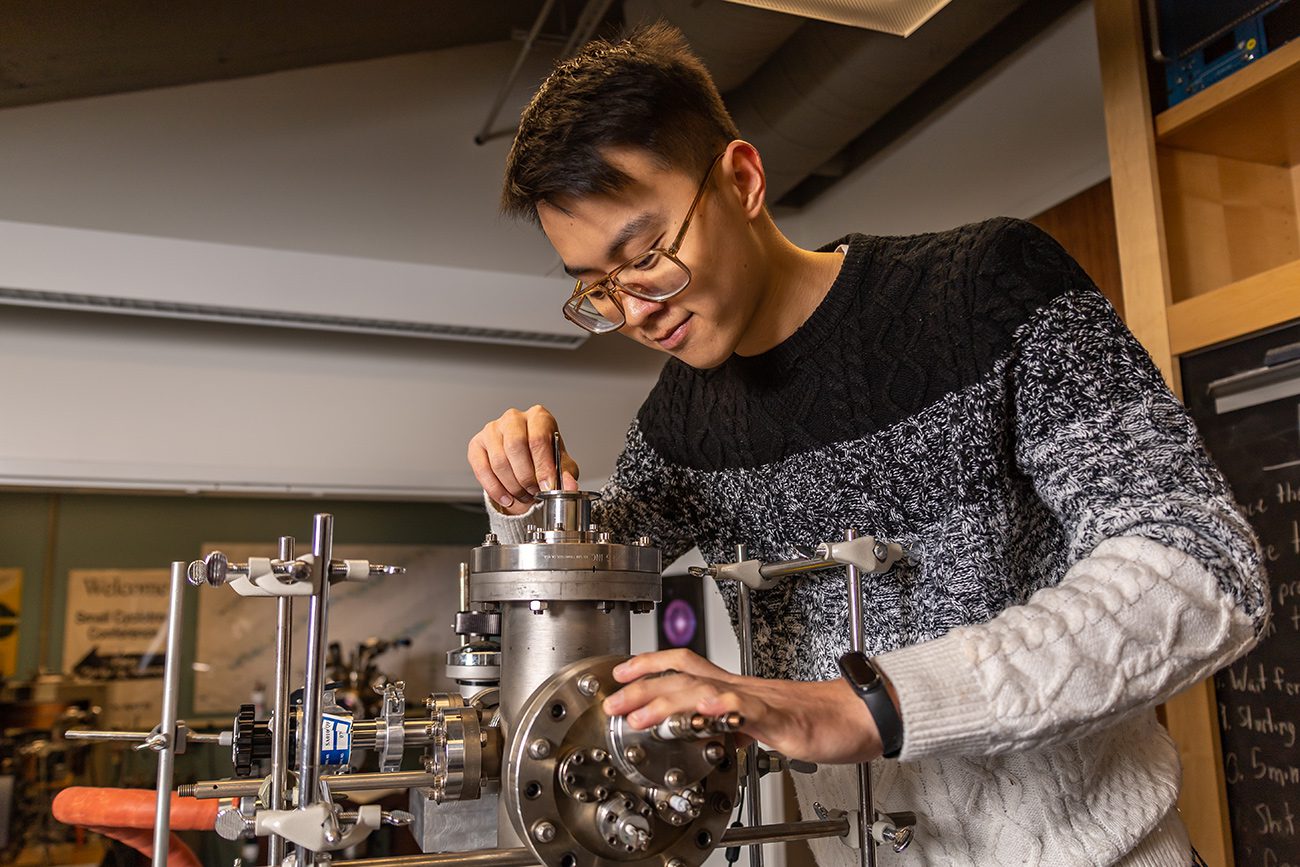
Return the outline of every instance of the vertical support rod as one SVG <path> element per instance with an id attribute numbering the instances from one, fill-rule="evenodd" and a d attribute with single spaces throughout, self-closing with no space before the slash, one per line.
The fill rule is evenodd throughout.
<path id="1" fill-rule="evenodd" d="M 184 604 L 183 594 L 187 583 L 187 562 L 175 560 L 171 565 L 169 606 L 167 626 L 162 706 L 159 733 L 163 739 L 158 761 L 153 847 L 153 867 L 162 867 L 168 862 L 170 835 L 170 814 L 177 730 L 177 708 L 181 669 L 181 635 Z"/>
<path id="2" fill-rule="evenodd" d="M 292 626 L 293 606 L 292 597 L 278 597 L 277 602 L 277 636 L 272 724 L 271 787 L 271 809 L 282 810 L 288 807 L 286 792 L 287 774 L 289 763 L 289 720 L 291 713 L 289 704 L 292 649 Z M 286 839 L 278 835 L 270 835 L 268 842 L 269 863 L 275 867 L 279 867 L 286 855 Z M 296 540 L 291 536 L 280 536 L 278 558 L 284 561 L 291 561 L 296 557 L 295 548 Z"/>
<path id="3" fill-rule="evenodd" d="M 326 675 L 325 662 L 328 622 L 329 572 L 333 543 L 333 515 L 320 512 L 313 517 L 312 551 L 314 560 L 312 577 L 313 593 L 309 598 L 308 629 L 306 640 L 306 668 L 302 718 L 298 738 L 298 808 L 309 807 L 319 796 L 318 792 L 322 703 Z M 296 849 L 299 866 L 316 864 L 315 852 L 298 845 Z"/>
<path id="4" fill-rule="evenodd" d="M 751 589 L 742 582 L 738 582 L 738 616 L 741 633 L 740 637 L 741 675 L 754 677 Z M 749 825 L 756 828 L 762 824 L 762 817 L 759 769 L 757 765 L 757 741 L 750 745 L 750 760 L 747 764 L 747 817 Z M 763 857 L 761 843 L 749 846 L 750 867 L 763 867 Z M 736 546 L 736 562 L 744 562 L 748 557 L 747 547 L 742 543 Z"/>
<path id="5" fill-rule="evenodd" d="M 871 827 L 875 819 L 874 799 L 869 762 L 864 762 L 857 765 L 858 798 L 859 802 L 858 842 L 862 867 L 874 867 L 877 863 L 875 844 L 871 834 Z M 848 613 L 851 651 L 862 652 L 864 647 L 864 630 L 862 612 L 862 587 L 859 569 L 853 565 L 846 565 L 847 579 Z M 858 537 L 855 529 L 849 529 L 844 532 L 844 540 L 849 541 Z"/>

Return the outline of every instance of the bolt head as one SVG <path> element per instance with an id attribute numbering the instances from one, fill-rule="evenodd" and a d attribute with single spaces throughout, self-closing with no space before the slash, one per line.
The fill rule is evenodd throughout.
<path id="1" fill-rule="evenodd" d="M 680 787 L 685 781 L 685 775 L 683 771 L 677 768 L 671 768 L 664 774 L 664 781 L 666 785 L 673 787 Z"/>
<path id="2" fill-rule="evenodd" d="M 637 543 L 639 547 L 652 547 L 653 541 L 651 537 L 647 535 L 639 536 Z"/>
<path id="3" fill-rule="evenodd" d="M 715 764 L 722 761 L 725 756 L 726 751 L 722 744 L 715 742 L 709 742 L 704 749 L 704 757 L 711 763 Z"/>
<path id="4" fill-rule="evenodd" d="M 533 836 L 538 842 L 547 843 L 553 841 L 556 835 L 556 827 L 550 822 L 545 820 L 541 820 L 534 824 L 532 831 Z"/>
<path id="5" fill-rule="evenodd" d="M 551 752 L 551 745 L 549 741 L 544 738 L 537 738 L 530 743 L 528 749 L 528 753 L 530 757 L 536 760 L 547 758 Z"/>
<path id="6" fill-rule="evenodd" d="M 499 544 L 499 539 L 496 533 L 490 532 L 485 535 L 483 545 L 495 545 Z"/>
<path id="7" fill-rule="evenodd" d="M 547 601 L 536 599 L 530 601 L 529 605 L 530 611 L 534 614 L 541 614 L 545 612 L 549 606 Z"/>
<path id="8" fill-rule="evenodd" d="M 591 674 L 585 674 L 577 681 L 577 687 L 582 694 L 589 697 L 595 695 L 601 686 L 598 678 Z"/>
<path id="9" fill-rule="evenodd" d="M 626 748 L 624 752 L 624 758 L 630 763 L 634 765 L 639 764 L 645 760 L 645 752 L 641 747 L 634 745 Z"/>

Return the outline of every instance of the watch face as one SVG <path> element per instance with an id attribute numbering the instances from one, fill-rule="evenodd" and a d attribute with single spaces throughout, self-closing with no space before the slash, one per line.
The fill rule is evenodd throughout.
<path id="1" fill-rule="evenodd" d="M 847 679 L 861 690 L 869 689 L 877 685 L 879 681 L 879 674 L 862 653 L 858 652 L 849 652 L 840 657 L 840 666 Z"/>

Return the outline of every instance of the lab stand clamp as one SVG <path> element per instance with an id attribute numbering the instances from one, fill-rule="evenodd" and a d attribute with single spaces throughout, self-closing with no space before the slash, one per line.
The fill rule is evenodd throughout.
<path id="1" fill-rule="evenodd" d="M 914 818 L 876 814 L 864 765 L 856 811 L 820 810 L 817 819 L 763 825 L 758 778 L 767 771 L 814 769 L 759 748 L 738 748 L 739 714 L 679 714 L 646 731 L 604 713 L 603 700 L 619 688 L 612 669 L 630 656 L 631 616 L 650 612 L 661 597 L 660 554 L 647 537 L 620 543 L 591 521 L 594 494 L 577 491 L 542 492 L 542 521 L 518 544 L 504 544 L 490 533 L 462 568 L 454 630 L 464 643 L 448 653 L 446 672 L 458 691 L 411 697 L 400 679 L 376 682 L 369 719 L 358 701 L 338 699 L 359 686 L 330 682 L 326 657 L 331 586 L 403 573 L 402 567 L 333 558 L 333 516 L 315 515 L 310 552 L 298 553 L 293 537 L 280 537 L 278 556 L 235 563 L 217 551 L 194 563 L 173 562 L 162 720 L 152 732 L 69 731 L 69 738 L 136 741 L 159 756 L 153 864 L 166 864 L 174 757 L 196 743 L 230 748 L 233 775 L 179 786 L 180 797 L 221 800 L 215 829 L 228 839 L 268 838 L 269 864 L 389 867 L 473 863 L 479 867 L 606 867 L 613 864 L 698 867 L 715 848 L 747 846 L 756 867 L 765 843 L 836 837 L 857 848 L 864 867 L 874 866 L 877 843 L 901 851 L 910 842 Z M 176 716 L 183 609 L 188 583 L 276 602 L 277 614 L 274 694 L 269 718 L 259 720 L 252 705 L 241 708 L 228 732 L 194 733 Z M 748 595 L 790 574 L 848 565 L 856 646 L 861 645 L 860 571 L 885 571 L 902 553 L 895 545 L 850 536 L 824 545 L 803 560 L 766 565 L 743 557 L 698 573 L 740 583 L 743 667 L 752 672 Z M 357 858 L 354 848 L 382 825 L 408 826 L 425 855 Z M 292 683 L 293 605 L 306 602 L 305 683 Z M 348 793 L 406 789 L 408 810 L 349 802 Z M 749 823 L 729 826 L 743 786 Z"/>

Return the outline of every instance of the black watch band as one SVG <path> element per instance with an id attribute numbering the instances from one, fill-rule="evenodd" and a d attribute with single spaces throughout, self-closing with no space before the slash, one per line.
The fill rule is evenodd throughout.
<path id="1" fill-rule="evenodd" d="M 895 758 L 900 754 L 903 744 L 903 724 L 879 671 L 871 660 L 859 651 L 851 651 L 840 656 L 838 662 L 839 668 L 845 679 L 866 705 L 875 723 L 881 739 L 884 758 Z"/>

